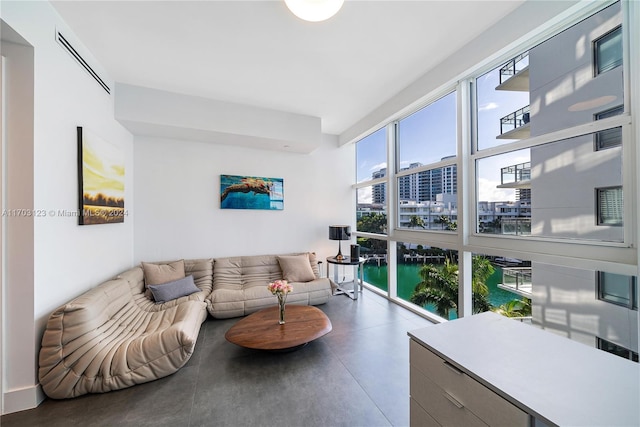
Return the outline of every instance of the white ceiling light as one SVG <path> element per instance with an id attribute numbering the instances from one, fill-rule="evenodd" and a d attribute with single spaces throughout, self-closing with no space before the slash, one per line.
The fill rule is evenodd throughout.
<path id="1" fill-rule="evenodd" d="M 330 18 L 338 12 L 344 3 L 344 0 L 284 0 L 287 6 L 293 14 L 302 19 L 307 21 L 316 22 L 323 21 Z"/>

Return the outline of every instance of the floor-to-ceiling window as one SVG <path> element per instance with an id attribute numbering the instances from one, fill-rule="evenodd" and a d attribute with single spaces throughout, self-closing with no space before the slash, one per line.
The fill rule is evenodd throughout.
<path id="1" fill-rule="evenodd" d="M 366 264 L 375 263 L 380 268 L 374 271 L 365 271 L 365 281 L 382 291 L 387 292 L 389 288 L 386 268 L 387 264 L 388 251 L 386 237 L 388 226 L 387 206 L 388 200 L 387 184 L 388 166 L 387 154 L 388 146 L 386 128 L 383 127 L 359 141 L 356 147 L 357 177 L 356 202 L 356 229 L 358 233 L 357 242 L 360 246 L 360 252 L 366 259 Z"/>
<path id="2" fill-rule="evenodd" d="M 524 42 L 492 63 L 483 63 L 451 87 L 441 87 L 408 114 L 400 115 L 357 143 L 357 233 L 365 254 L 365 280 L 393 299 L 439 321 L 491 310 L 513 317 L 519 317 L 595 346 L 594 336 L 637 352 L 637 322 L 617 322 L 624 316 L 637 319 L 637 303 L 617 312 L 617 306 L 599 301 L 597 271 L 634 277 L 637 270 L 635 228 L 637 196 L 628 194 L 636 185 L 635 157 L 630 110 L 626 26 L 628 2 L 591 5 L 589 10 L 581 9 L 581 18 L 567 18 L 561 30 L 546 28 L 529 44 Z"/>

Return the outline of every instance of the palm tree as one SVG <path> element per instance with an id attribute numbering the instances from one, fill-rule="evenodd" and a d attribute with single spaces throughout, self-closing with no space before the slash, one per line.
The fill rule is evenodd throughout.
<path id="1" fill-rule="evenodd" d="M 445 225 L 447 230 L 452 231 L 458 230 L 457 229 L 457 222 L 455 221 L 451 221 L 450 217 L 446 215 L 442 215 L 436 219 L 435 218 L 434 223 L 441 224 L 441 229 L 445 229 Z"/>
<path id="2" fill-rule="evenodd" d="M 358 220 L 356 229 L 359 231 L 381 234 L 386 234 L 387 215 L 383 213 L 369 213 L 368 215 L 364 215 Z M 383 240 L 358 237 L 358 244 L 371 250 L 372 253 L 377 254 L 382 254 L 387 252 L 387 242 Z"/>
<path id="3" fill-rule="evenodd" d="M 442 216 L 435 218 L 433 222 L 436 224 L 441 224 L 441 229 L 444 229 L 445 224 L 449 223 L 448 222 L 448 218 L 444 215 L 440 215 Z"/>
<path id="4" fill-rule="evenodd" d="M 489 292 L 486 282 L 495 271 L 494 267 L 489 259 L 483 256 L 473 256 L 472 261 L 472 281 L 473 291 L 487 296 Z"/>
<path id="5" fill-rule="evenodd" d="M 458 266 L 452 263 L 447 259 L 444 265 L 440 267 L 433 264 L 427 264 L 422 267 L 419 272 L 421 281 L 416 287 L 409 300 L 415 304 L 421 306 L 428 304 L 433 304 L 437 314 L 449 320 L 450 310 L 457 309 L 458 291 Z"/>
<path id="6" fill-rule="evenodd" d="M 488 311 L 493 308 L 489 300 L 488 301 L 489 290 L 486 283 L 490 276 L 495 272 L 495 268 L 491 263 L 489 259 L 483 256 L 472 256 L 472 274 L 473 306 L 473 313 L 478 313 Z"/>
<path id="7" fill-rule="evenodd" d="M 416 287 L 410 298 L 411 302 L 417 305 L 433 304 L 437 314 L 449 320 L 449 314 L 451 309 L 457 310 L 458 294 L 459 289 L 458 278 L 458 264 L 452 263 L 448 257 L 443 266 L 439 267 L 433 264 L 425 264 L 419 272 L 421 280 Z M 496 271 L 487 258 L 480 256 L 474 256 L 472 260 L 472 266 L 473 314 L 491 310 L 493 307 L 488 299 L 489 291 L 485 281 Z"/>
<path id="8" fill-rule="evenodd" d="M 357 223 L 357 231 L 369 232 L 373 233 L 386 234 L 385 230 L 387 225 L 387 217 L 385 213 L 371 213 L 362 216 Z"/>
<path id="9" fill-rule="evenodd" d="M 515 299 L 508 302 L 497 307 L 494 311 L 504 316 L 514 318 L 531 316 L 532 312 L 531 304 L 531 300 L 527 298 L 524 298 L 520 300 Z"/>
<path id="10" fill-rule="evenodd" d="M 421 227 L 421 228 L 425 229 L 425 225 L 423 219 L 420 217 L 416 215 L 412 215 L 409 222 L 408 227 L 411 228 Z"/>

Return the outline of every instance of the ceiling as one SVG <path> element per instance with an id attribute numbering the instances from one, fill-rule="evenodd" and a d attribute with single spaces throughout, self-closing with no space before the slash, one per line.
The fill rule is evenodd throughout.
<path id="1" fill-rule="evenodd" d="M 322 133 L 340 134 L 447 57 L 522 4 L 524 0 L 492 1 L 475 0 L 467 1 L 375 1 L 346 0 L 340 12 L 328 21 L 316 23 L 302 21 L 290 13 L 282 0 L 234 1 L 51 1 L 57 11 L 116 82 L 321 118 Z"/>

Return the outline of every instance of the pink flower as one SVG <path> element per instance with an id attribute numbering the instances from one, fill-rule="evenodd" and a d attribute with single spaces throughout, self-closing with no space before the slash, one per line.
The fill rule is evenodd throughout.
<path id="1" fill-rule="evenodd" d="M 269 283 L 267 287 L 270 292 L 275 295 L 285 295 L 293 291 L 293 287 L 285 280 L 276 280 L 276 281 Z"/>

